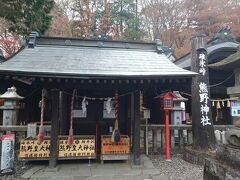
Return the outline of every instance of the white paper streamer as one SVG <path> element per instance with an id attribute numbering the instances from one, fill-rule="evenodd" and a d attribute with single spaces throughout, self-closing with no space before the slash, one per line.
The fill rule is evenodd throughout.
<path id="1" fill-rule="evenodd" d="M 87 109 L 86 107 L 88 104 L 88 102 L 86 100 L 86 96 L 85 96 L 82 102 L 82 107 L 83 113 L 85 113 Z"/>
<path id="2" fill-rule="evenodd" d="M 184 111 L 185 109 L 185 102 L 181 102 L 180 105 L 180 106 Z"/>
<path id="3" fill-rule="evenodd" d="M 112 109 L 111 104 L 111 99 L 113 98 L 108 98 L 107 102 L 106 103 L 106 108 L 108 115 L 110 113 Z"/>

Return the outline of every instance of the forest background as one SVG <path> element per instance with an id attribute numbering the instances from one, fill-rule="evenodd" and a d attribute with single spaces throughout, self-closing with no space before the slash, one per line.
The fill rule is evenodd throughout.
<path id="1" fill-rule="evenodd" d="M 207 35 L 207 40 L 211 40 L 221 28 L 231 29 L 231 33 L 240 38 L 240 0 L 54 0 L 0 0 L 0 47 L 5 58 L 9 58 L 17 52 L 23 45 L 31 31 L 38 31 L 40 35 L 60 37 L 71 37 L 91 39 L 117 40 L 151 42 L 159 38 L 163 43 L 173 49 L 177 59 L 189 52 L 190 46 L 190 38 L 198 32 L 203 32 Z"/>

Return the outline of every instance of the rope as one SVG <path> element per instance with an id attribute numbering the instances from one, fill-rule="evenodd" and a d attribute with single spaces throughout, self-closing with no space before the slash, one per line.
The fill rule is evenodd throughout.
<path id="1" fill-rule="evenodd" d="M 43 123 L 44 115 L 45 105 L 45 101 L 46 89 L 42 89 L 42 93 L 41 106 L 41 114 L 40 125 L 38 139 L 38 143 L 42 144 L 41 143 L 43 142 L 44 138 L 44 134 Z"/>
<path id="2" fill-rule="evenodd" d="M 119 143 L 121 141 L 121 137 L 118 124 L 119 116 L 119 97 L 117 91 L 115 93 L 115 98 L 114 96 L 115 101 L 114 105 L 115 111 L 115 120 L 114 129 L 112 134 L 111 141 L 115 143 Z"/>
<path id="3" fill-rule="evenodd" d="M 76 98 L 86 98 L 88 100 L 108 100 L 109 98 L 114 99 L 115 99 L 115 95 L 114 97 L 93 97 L 83 96 L 75 95 Z M 121 97 L 129 95 L 133 92 L 136 92 L 138 90 L 134 91 L 128 92 L 117 96 L 120 97 Z M 68 95 L 72 95 L 72 94 L 65 91 L 62 91 L 63 93 Z"/>
<path id="4" fill-rule="evenodd" d="M 73 143 L 73 122 L 74 110 L 73 112 L 74 104 L 74 99 L 76 95 L 77 91 L 75 88 L 73 91 L 71 102 L 71 111 L 70 124 L 69 137 L 68 142 L 71 146 Z"/>
<path id="5" fill-rule="evenodd" d="M 115 96 L 115 101 L 114 105 L 115 111 L 115 125 L 116 123 L 115 128 L 116 129 L 118 129 L 118 125 L 119 115 L 119 101 L 118 94 L 116 91 Z"/>
<path id="6" fill-rule="evenodd" d="M 208 86 L 209 88 L 218 86 L 224 83 L 231 78 L 234 74 L 233 72 L 231 75 L 221 82 L 213 85 L 210 85 Z"/>

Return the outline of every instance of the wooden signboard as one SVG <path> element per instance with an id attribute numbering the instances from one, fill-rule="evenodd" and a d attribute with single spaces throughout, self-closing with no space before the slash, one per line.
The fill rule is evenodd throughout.
<path id="1" fill-rule="evenodd" d="M 59 148 L 58 159 L 92 159 L 96 158 L 95 147 L 95 136 L 74 136 L 74 140 L 72 145 L 68 145 L 68 136 L 62 136 L 60 137 L 59 138 Z M 50 137 L 46 137 L 42 144 L 38 144 L 37 138 L 30 138 L 23 140 L 20 144 L 20 150 L 19 157 L 20 159 L 39 160 L 44 160 L 49 159 L 49 155 L 50 151 L 49 152 L 50 142 Z"/>
<path id="2" fill-rule="evenodd" d="M 101 145 L 102 143 L 101 149 L 102 147 L 101 153 L 104 154 L 129 154 L 130 144 L 128 136 L 123 136 L 122 134 L 121 138 L 121 142 L 116 144 L 115 143 L 111 141 L 111 136 L 102 136 L 102 138 Z"/>
<path id="3" fill-rule="evenodd" d="M 129 159 L 130 149 L 130 140 L 128 136 L 126 135 L 121 135 L 121 142 L 117 143 L 112 142 L 111 140 L 111 136 L 109 135 L 105 135 L 101 137 L 101 156 L 102 164 L 104 160 L 127 160 Z"/>

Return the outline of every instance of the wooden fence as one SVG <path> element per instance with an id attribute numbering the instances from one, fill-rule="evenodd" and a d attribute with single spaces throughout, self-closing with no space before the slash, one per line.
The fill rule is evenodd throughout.
<path id="1" fill-rule="evenodd" d="M 150 150 L 151 153 L 161 152 L 165 152 L 165 125 L 155 124 L 141 124 L 141 149 L 148 155 Z M 193 140 L 192 129 L 192 125 L 169 125 L 171 134 L 171 151 L 173 152 L 176 150 L 181 150 L 184 146 L 192 144 Z M 226 131 L 228 129 L 234 127 L 231 125 L 214 125 L 214 130 Z"/>
<path id="2" fill-rule="evenodd" d="M 151 153 L 160 152 L 165 152 L 165 125 L 155 124 L 141 124 L 141 134 L 140 132 L 141 140 L 141 149 L 148 155 L 150 150 Z M 192 136 L 192 125 L 170 125 L 171 139 L 171 151 L 180 150 L 185 146 L 188 145 L 192 144 L 193 139 Z M 23 126 L 0 126 L 0 135 L 4 133 L 4 134 L 10 132 L 14 132 L 16 136 L 16 141 L 18 141 L 27 137 L 27 133 L 29 129 L 30 128 L 26 125 L 21 125 Z M 214 130 L 226 131 L 228 129 L 233 127 L 233 125 L 214 125 Z M 45 125 L 44 127 L 45 135 L 50 135 L 50 131 L 51 127 L 50 125 Z M 38 130 L 39 126 L 37 126 Z M 18 142 L 15 143 L 18 144 Z"/>

